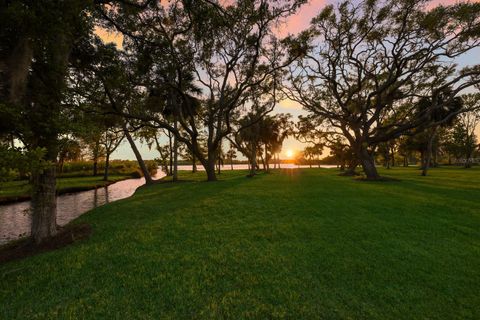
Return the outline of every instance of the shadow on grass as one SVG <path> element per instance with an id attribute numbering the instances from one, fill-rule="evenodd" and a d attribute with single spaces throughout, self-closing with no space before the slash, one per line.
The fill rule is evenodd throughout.
<path id="1" fill-rule="evenodd" d="M 338 174 L 338 176 L 347 177 L 352 177 L 361 176 L 361 173 L 355 172 L 343 171 Z"/>
<path id="2" fill-rule="evenodd" d="M 363 175 L 360 175 L 354 178 L 355 181 L 369 182 L 372 183 L 394 182 L 399 182 L 403 181 L 401 179 L 385 176 L 381 176 L 377 178 L 371 179 L 373 178 L 369 178 Z"/>
<path id="3" fill-rule="evenodd" d="M 33 242 L 31 238 L 22 239 L 6 245 L 0 248 L 0 264 L 15 260 L 19 260 L 24 258 L 42 253 L 59 249 L 74 243 L 88 238 L 92 234 L 92 229 L 90 225 L 83 223 L 85 224 L 78 224 L 68 225 L 60 229 L 54 237 L 38 245 Z"/>

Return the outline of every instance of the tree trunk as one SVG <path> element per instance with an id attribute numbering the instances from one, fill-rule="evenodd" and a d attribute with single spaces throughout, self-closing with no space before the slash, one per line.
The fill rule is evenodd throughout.
<path id="1" fill-rule="evenodd" d="M 41 170 L 33 170 L 31 177 L 32 188 L 31 199 L 31 237 L 37 245 L 52 237 L 57 234 L 57 226 L 56 222 L 57 210 L 56 185 L 56 161 L 58 154 L 58 145 L 57 134 L 47 135 L 39 131 L 39 140 L 35 146 L 46 148 L 46 153 L 45 160 L 50 162 L 48 166 Z"/>
<path id="2" fill-rule="evenodd" d="M 109 159 L 110 155 L 107 151 L 105 161 L 104 175 L 103 179 L 104 181 L 108 181 L 109 173 Z"/>
<path id="3" fill-rule="evenodd" d="M 31 234 L 34 241 L 38 244 L 51 237 L 57 233 L 56 216 L 56 178 L 55 165 L 38 172 L 34 173 L 32 178 L 33 185 L 31 205 L 32 207 L 32 215 Z"/>
<path id="4" fill-rule="evenodd" d="M 395 154 L 393 146 L 391 149 L 391 167 L 395 167 Z"/>
<path id="5" fill-rule="evenodd" d="M 424 176 L 426 176 L 429 168 L 430 166 L 431 156 L 431 152 L 428 151 L 429 146 L 428 148 L 427 146 L 427 154 L 425 158 L 424 156 L 424 162 L 422 166 L 422 171 L 421 175 Z M 428 144 L 430 145 L 430 141 Z"/>
<path id="6" fill-rule="evenodd" d="M 169 138 L 169 155 L 170 153 L 169 160 L 169 175 L 172 175 L 173 173 L 173 152 L 172 137 L 172 133 L 169 132 L 168 134 Z"/>
<path id="7" fill-rule="evenodd" d="M 215 166 L 216 162 L 216 158 L 213 152 L 209 152 L 207 161 L 205 169 L 207 174 L 207 181 L 215 181 L 217 180 Z"/>
<path id="8" fill-rule="evenodd" d="M 95 145 L 93 153 L 93 176 L 97 176 L 98 172 L 98 163 L 100 146 L 100 142 L 99 140 L 95 142 Z"/>
<path id="9" fill-rule="evenodd" d="M 137 161 L 144 176 L 146 185 L 151 184 L 154 182 L 142 158 L 140 153 L 133 140 L 127 128 L 125 122 L 123 125 L 123 129 L 126 137 L 136 157 Z"/>
<path id="10" fill-rule="evenodd" d="M 266 172 L 269 172 L 269 166 L 268 151 L 267 144 L 265 144 L 265 168 L 264 168 Z"/>
<path id="11" fill-rule="evenodd" d="M 425 164 L 425 152 L 423 149 L 420 153 L 421 168 L 422 170 Z"/>
<path id="12" fill-rule="evenodd" d="M 386 150 L 384 154 L 384 167 L 388 169 L 390 169 L 391 160 L 390 157 L 390 152 L 388 144 L 386 147 Z"/>
<path id="13" fill-rule="evenodd" d="M 172 180 L 174 181 L 178 181 L 178 140 L 176 136 L 174 134 L 173 151 L 173 173 Z M 174 127 L 176 131 L 178 123 L 175 119 L 174 123 Z"/>
<path id="14" fill-rule="evenodd" d="M 279 155 L 280 154 L 277 154 L 278 164 L 278 168 L 281 169 L 281 161 Z"/>
<path id="15" fill-rule="evenodd" d="M 345 173 L 346 176 L 353 176 L 357 175 L 356 171 L 355 171 L 358 165 L 358 162 L 354 159 L 353 159 L 349 162 L 347 170 Z"/>
<path id="16" fill-rule="evenodd" d="M 435 138 L 436 134 L 436 128 L 434 128 L 431 136 L 428 142 L 427 147 L 426 153 L 425 162 L 422 169 L 422 176 L 426 176 L 431 162 L 432 156 L 432 152 L 433 142 Z"/>
<path id="17" fill-rule="evenodd" d="M 192 153 L 192 173 L 196 173 L 197 172 L 196 157 L 194 153 Z"/>
<path id="18" fill-rule="evenodd" d="M 163 169 L 166 175 L 166 176 L 170 176 L 169 167 L 167 160 L 168 157 L 163 155 L 162 150 L 160 144 L 156 135 L 154 135 L 154 139 L 156 144 L 157 151 L 159 152 L 160 158 L 162 162 L 161 163 L 162 171 Z"/>
<path id="19" fill-rule="evenodd" d="M 473 157 L 473 153 L 467 153 L 465 159 L 465 163 L 464 167 L 466 168 L 470 168 L 472 167 L 471 158 Z"/>
<path id="20" fill-rule="evenodd" d="M 361 164 L 364 172 L 368 180 L 376 180 L 380 178 L 380 177 L 376 168 L 374 158 L 372 154 L 365 148 L 361 147 L 359 152 Z"/>
<path id="21" fill-rule="evenodd" d="M 231 164 L 230 162 L 231 166 L 231 170 L 234 170 L 233 163 L 233 156 L 231 159 Z"/>
<path id="22" fill-rule="evenodd" d="M 252 144 L 250 159 L 250 176 L 254 176 L 256 173 L 256 169 L 257 165 L 256 160 L 256 147 Z"/>
<path id="23" fill-rule="evenodd" d="M 93 161 L 94 161 L 93 164 L 93 176 L 96 176 L 98 173 L 98 159 L 96 156 Z"/>
<path id="24" fill-rule="evenodd" d="M 61 159 L 59 163 L 59 170 L 60 174 L 63 174 L 64 168 L 64 159 Z"/>

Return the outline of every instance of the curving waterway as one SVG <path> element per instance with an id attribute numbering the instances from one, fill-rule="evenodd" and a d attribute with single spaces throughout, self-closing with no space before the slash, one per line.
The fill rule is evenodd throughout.
<path id="1" fill-rule="evenodd" d="M 92 190 L 61 195 L 57 197 L 57 224 L 61 226 L 65 225 L 89 210 L 117 200 L 123 199 L 132 196 L 137 188 L 145 183 L 144 177 L 139 179 L 129 179 L 117 182 L 108 186 Z M 23 201 L 11 204 L 0 205 L 0 244 L 2 244 L 29 235 L 31 224 L 30 201 Z M 165 174 L 159 170 L 154 179 L 162 178 Z"/>

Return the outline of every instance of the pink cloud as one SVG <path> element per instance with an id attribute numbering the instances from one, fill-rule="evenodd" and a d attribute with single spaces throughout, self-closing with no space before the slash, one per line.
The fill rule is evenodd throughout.
<path id="1" fill-rule="evenodd" d="M 331 0 L 311 0 L 306 4 L 294 15 L 288 18 L 286 22 L 277 28 L 276 34 L 281 37 L 287 36 L 289 34 L 295 34 L 301 31 L 306 29 L 310 24 L 312 18 L 319 14 L 322 9 L 328 4 L 337 4 L 341 1 Z M 467 2 L 480 2 L 480 0 L 432 0 L 428 5 L 428 9 L 440 5 L 450 5 L 458 3 Z"/>
<path id="2" fill-rule="evenodd" d="M 277 35 L 282 37 L 291 34 L 295 34 L 305 29 L 309 26 L 311 19 L 317 15 L 318 15 L 322 8 L 326 5 L 327 1 L 323 0 L 312 0 L 308 2 L 308 3 L 301 7 L 299 11 L 294 15 L 288 18 L 286 22 L 280 26 L 277 30 Z"/>

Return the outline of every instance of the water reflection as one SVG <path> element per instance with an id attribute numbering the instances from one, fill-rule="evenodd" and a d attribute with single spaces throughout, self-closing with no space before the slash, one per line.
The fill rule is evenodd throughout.
<path id="1" fill-rule="evenodd" d="M 118 182 L 107 187 L 104 187 L 93 190 L 75 193 L 62 195 L 57 198 L 57 224 L 61 226 L 65 225 L 82 214 L 92 209 L 111 202 L 131 196 L 139 186 L 143 185 L 145 181 L 142 177 L 141 179 L 130 179 Z M 30 209 L 30 200 L 16 203 L 4 205 L 0 205 L 0 244 L 28 235 L 30 231 L 31 220 Z M 160 171 L 155 178 L 158 179 L 165 175 Z"/>

